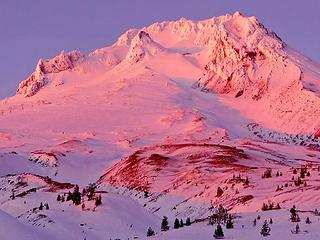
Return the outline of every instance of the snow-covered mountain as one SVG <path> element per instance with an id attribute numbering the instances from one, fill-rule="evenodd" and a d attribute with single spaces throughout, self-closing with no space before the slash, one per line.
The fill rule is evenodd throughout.
<path id="1" fill-rule="evenodd" d="M 208 239 L 208 225 L 194 224 L 189 228 L 160 233 L 161 216 L 168 216 L 170 220 L 190 217 L 192 221 L 203 221 L 213 214 L 221 204 L 231 212 L 243 216 L 235 223 L 251 227 L 252 218 L 263 204 L 280 205 L 282 210 L 258 213 L 263 217 L 271 217 L 280 223 L 274 226 L 276 232 L 291 225 L 282 215 L 293 205 L 304 211 L 313 211 L 320 203 L 318 192 L 320 129 L 320 67 L 287 45 L 273 32 L 265 27 L 254 17 L 246 17 L 237 12 L 232 14 L 201 21 L 182 19 L 177 21 L 156 23 L 141 29 L 129 29 L 114 44 L 87 54 L 76 51 L 62 52 L 52 59 L 40 60 L 31 76 L 20 83 L 15 96 L 2 100 L 0 106 L 0 219 L 20 230 L 14 235 L 0 231 L 1 236 L 23 236 L 26 231 L 38 232 L 48 239 L 92 239 L 145 237 L 149 226 L 157 231 L 156 239 L 191 239 L 201 230 L 204 239 Z M 80 205 L 76 206 L 69 201 L 61 201 L 76 184 L 84 190 Z M 309 233 L 302 238 L 317 239 L 316 226 L 305 226 Z M 256 239 L 261 235 L 253 229 L 242 239 Z M 233 232 L 226 233 L 226 237 L 238 236 L 242 228 L 238 226 Z M 38 209 L 41 202 L 50 204 L 50 209 Z M 102 205 L 95 206 L 94 201 L 102 194 Z M 86 195 L 92 184 L 96 197 Z M 319 216 L 313 216 L 315 222 Z"/>

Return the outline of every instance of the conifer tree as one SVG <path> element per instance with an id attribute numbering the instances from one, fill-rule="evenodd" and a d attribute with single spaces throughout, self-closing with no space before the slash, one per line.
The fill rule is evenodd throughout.
<path id="1" fill-rule="evenodd" d="M 101 195 L 98 195 L 95 200 L 95 205 L 96 207 L 102 204 L 102 199 Z"/>
<path id="2" fill-rule="evenodd" d="M 183 221 L 184 220 L 180 219 L 180 227 L 183 227 L 184 225 Z"/>
<path id="3" fill-rule="evenodd" d="M 14 200 L 15 198 L 15 194 L 13 190 L 12 191 L 11 199 Z"/>
<path id="4" fill-rule="evenodd" d="M 76 184 L 73 192 L 71 195 L 71 199 L 75 205 L 79 205 L 81 202 L 81 195 L 79 191 L 79 186 L 77 185 Z"/>
<path id="5" fill-rule="evenodd" d="M 220 224 L 218 224 L 216 228 L 214 233 L 214 237 L 217 239 L 221 239 L 224 238 L 224 234 L 222 228 Z"/>
<path id="6" fill-rule="evenodd" d="M 169 226 L 168 219 L 166 216 L 164 216 L 161 224 L 161 231 L 165 231 L 169 230 Z"/>
<path id="7" fill-rule="evenodd" d="M 261 233 L 262 236 L 266 236 L 270 235 L 270 232 L 271 230 L 266 220 L 265 220 L 260 233 Z"/>
<path id="8" fill-rule="evenodd" d="M 245 184 L 245 185 L 249 185 L 249 181 L 248 177 L 246 177 Z"/>
<path id="9" fill-rule="evenodd" d="M 41 201 L 39 208 L 39 210 L 43 210 L 43 203 Z"/>
<path id="10" fill-rule="evenodd" d="M 174 222 L 174 229 L 176 229 L 180 228 L 180 223 L 178 219 L 176 218 Z"/>
<path id="11" fill-rule="evenodd" d="M 149 226 L 147 233 L 147 237 L 154 236 L 155 235 L 155 231 L 150 227 Z"/>
<path id="12" fill-rule="evenodd" d="M 190 226 L 191 225 L 191 221 L 189 217 L 186 219 L 186 226 Z"/>
<path id="13" fill-rule="evenodd" d="M 234 227 L 233 224 L 232 218 L 230 214 L 229 216 L 226 223 L 226 228 L 229 229 L 233 228 Z"/>
<path id="14" fill-rule="evenodd" d="M 308 216 L 306 219 L 306 224 L 310 224 L 311 222 Z"/>

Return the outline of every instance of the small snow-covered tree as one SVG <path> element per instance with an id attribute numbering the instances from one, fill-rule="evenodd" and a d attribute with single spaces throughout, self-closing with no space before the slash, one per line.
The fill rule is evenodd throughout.
<path id="1" fill-rule="evenodd" d="M 214 233 L 214 237 L 217 239 L 221 239 L 224 238 L 224 234 L 222 228 L 220 224 L 218 224 L 216 228 Z"/>
<path id="2" fill-rule="evenodd" d="M 43 206 L 44 207 L 42 202 L 41 201 L 39 208 L 39 210 L 43 210 Z"/>
<path id="3" fill-rule="evenodd" d="M 98 195 L 95 200 L 95 205 L 96 207 L 102 204 L 102 196 L 100 195 Z"/>
<path id="4" fill-rule="evenodd" d="M 270 235 L 270 232 L 271 230 L 266 220 L 265 220 L 260 233 L 262 236 L 266 236 Z"/>
<path id="5" fill-rule="evenodd" d="M 298 223 L 295 228 L 295 230 L 291 230 L 292 233 L 295 234 L 299 234 L 300 232 L 300 227 Z"/>
<path id="6" fill-rule="evenodd" d="M 183 221 L 184 220 L 180 219 L 180 227 L 183 227 L 184 225 Z"/>
<path id="7" fill-rule="evenodd" d="M 169 230 L 169 226 L 168 219 L 166 216 L 164 216 L 161 224 L 161 231 L 165 231 Z"/>
<path id="8" fill-rule="evenodd" d="M 226 223 L 226 228 L 229 229 L 233 228 L 234 227 L 233 224 L 232 218 L 230 214 L 229 216 Z"/>
<path id="9" fill-rule="evenodd" d="M 174 228 L 176 229 L 180 228 L 180 223 L 178 219 L 176 218 L 174 222 Z"/>
<path id="10" fill-rule="evenodd" d="M 249 180 L 247 176 L 245 180 L 245 185 L 249 185 Z"/>
<path id="11" fill-rule="evenodd" d="M 186 226 L 190 226 L 191 225 L 191 221 L 189 217 L 186 219 Z"/>
<path id="12" fill-rule="evenodd" d="M 147 237 L 154 236 L 155 234 L 155 232 L 150 226 L 147 231 Z"/>
<path id="13" fill-rule="evenodd" d="M 296 209 L 294 205 L 290 210 L 291 216 L 290 218 L 292 222 L 300 222 L 300 218 L 296 211 Z"/>
<path id="14" fill-rule="evenodd" d="M 15 194 L 14 190 L 12 190 L 11 199 L 14 200 L 15 198 Z"/>
<path id="15" fill-rule="evenodd" d="M 306 219 L 306 224 L 310 224 L 311 222 L 308 216 Z"/>

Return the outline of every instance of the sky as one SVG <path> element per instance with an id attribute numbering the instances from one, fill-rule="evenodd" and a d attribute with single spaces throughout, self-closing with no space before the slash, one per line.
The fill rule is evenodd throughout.
<path id="1" fill-rule="evenodd" d="M 231 14 L 238 10 L 245 15 L 251 16 L 255 15 L 264 25 L 277 33 L 287 44 L 320 63 L 320 0 L 314 0 L 186 0 L 57 0 L 0 0 L 0 98 L 14 95 L 18 84 L 33 72 L 36 64 L 40 58 L 51 58 L 56 55 L 62 50 L 68 51 L 77 49 L 84 53 L 112 44 L 123 32 L 130 28 L 139 28 L 159 21 L 176 20 L 182 17 L 197 20 L 209 18 L 226 14 Z"/>

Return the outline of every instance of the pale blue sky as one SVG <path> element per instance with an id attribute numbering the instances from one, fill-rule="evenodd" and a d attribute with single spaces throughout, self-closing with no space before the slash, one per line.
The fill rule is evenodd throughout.
<path id="1" fill-rule="evenodd" d="M 320 63 L 320 0 L 185 0 L 56 0 L 0 0 L 0 98 L 13 95 L 19 82 L 27 77 L 33 70 L 39 58 L 51 58 L 63 50 L 69 50 L 78 49 L 84 53 L 113 43 L 119 35 L 128 29 L 134 27 L 138 28 L 158 21 L 178 19 L 182 17 L 193 19 L 203 19 L 234 12 L 238 10 L 247 15 L 255 15 L 266 26 L 272 29 L 284 40 L 290 45 Z"/>

